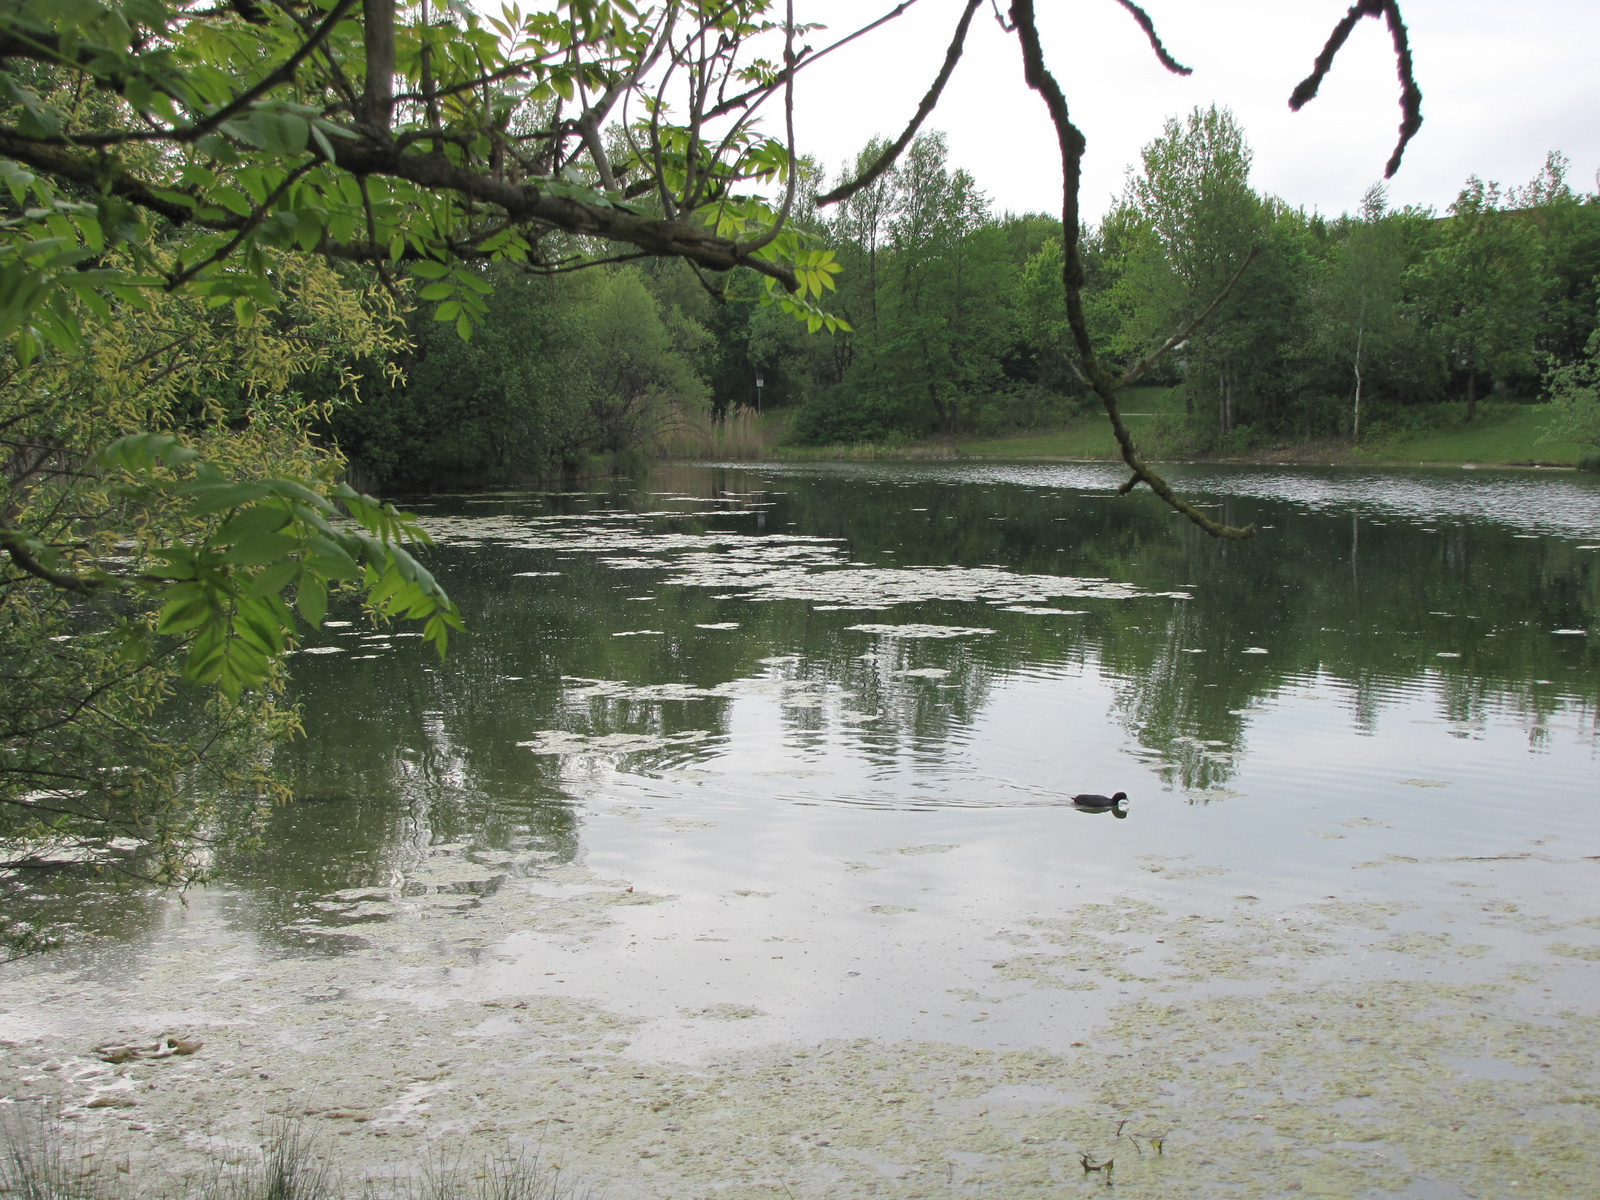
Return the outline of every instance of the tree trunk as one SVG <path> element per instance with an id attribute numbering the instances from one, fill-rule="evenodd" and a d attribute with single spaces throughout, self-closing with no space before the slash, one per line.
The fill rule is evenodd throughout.
<path id="1" fill-rule="evenodd" d="M 1353 442 L 1359 443 L 1360 437 L 1361 406 L 1362 400 L 1362 385 L 1361 362 L 1363 335 L 1364 330 L 1359 327 L 1355 351 L 1354 364 L 1355 386 L 1353 416 L 1352 438 Z"/>
<path id="2" fill-rule="evenodd" d="M 395 18 L 396 0 L 363 0 L 363 31 L 366 62 L 363 102 L 363 116 L 368 124 L 383 132 L 388 132 L 391 124 L 393 100 L 393 82 L 395 70 Z"/>
<path id="3" fill-rule="evenodd" d="M 1470 423 L 1474 419 L 1477 400 L 1477 384 L 1476 380 L 1477 372 L 1475 368 L 1470 368 L 1468 373 L 1466 421 Z"/>

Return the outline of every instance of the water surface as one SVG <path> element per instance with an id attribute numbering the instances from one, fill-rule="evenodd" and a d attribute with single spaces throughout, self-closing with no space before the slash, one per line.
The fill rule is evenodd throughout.
<path id="1" fill-rule="evenodd" d="M 1173 481 L 1225 522 L 1258 525 L 1252 542 L 1215 543 L 1101 466 L 682 467 L 570 494 L 431 497 L 417 508 L 440 541 L 430 559 L 471 628 L 443 664 L 413 635 L 345 613 L 294 659 L 309 736 L 284 755 L 300 801 L 276 814 L 259 855 L 225 863 L 219 888 L 138 909 L 118 946 L 29 971 L 6 996 L 19 1054 L 64 1053 L 110 1022 L 208 1027 L 229 1065 L 190 1064 L 186 1095 L 226 1097 L 242 1123 L 285 1108 L 360 1113 L 352 1161 L 382 1163 L 401 1139 L 471 1134 L 540 1141 L 618 1196 L 1043 1196 L 1106 1182 L 1079 1163 L 1113 1157 L 1126 1196 L 1341 1195 L 1589 1195 L 1600 1182 L 1594 1158 L 1600 898 L 1600 486 L 1567 473 L 1179 468 Z M 1127 819 L 1073 810 L 1074 793 L 1128 793 Z M 194 1111 L 173 1100 L 147 1136 L 194 1138 Z M 114 1085 L 89 1066 L 68 1103 Z"/>

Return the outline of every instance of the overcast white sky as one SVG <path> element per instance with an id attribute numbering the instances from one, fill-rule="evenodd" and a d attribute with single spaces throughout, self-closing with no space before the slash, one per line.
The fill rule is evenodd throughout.
<path id="1" fill-rule="evenodd" d="M 1147 0 L 1145 5 L 1173 56 L 1195 70 L 1188 78 L 1173 77 L 1158 65 L 1141 31 L 1114 0 L 1044 0 L 1038 5 L 1047 58 L 1088 141 L 1082 207 L 1090 219 L 1104 211 L 1142 145 L 1158 135 L 1165 119 L 1215 101 L 1235 111 L 1255 152 L 1254 182 L 1259 189 L 1331 215 L 1357 207 L 1365 189 L 1380 177 L 1397 135 L 1398 88 L 1387 31 L 1381 23 L 1365 19 L 1347 43 L 1319 96 L 1296 115 L 1286 102 L 1350 0 Z M 1572 159 L 1571 185 L 1592 192 L 1600 162 L 1600 0 L 1404 0 L 1426 120 L 1389 189 L 1392 203 L 1446 207 L 1472 172 L 1507 185 L 1527 183 L 1553 148 Z M 1022 84 L 1018 44 L 999 29 L 987 4 L 975 20 L 963 60 L 926 128 L 947 132 L 953 164 L 969 169 L 999 209 L 1059 211 L 1059 184 L 1054 136 L 1040 100 Z M 818 156 L 834 174 L 873 134 L 897 135 L 935 75 L 962 8 L 961 0 L 919 0 L 902 17 L 804 72 L 797 88 L 797 135 L 801 152 Z M 895 0 L 796 0 L 796 18 L 830 25 L 808 39 L 817 47 L 891 9 Z"/>

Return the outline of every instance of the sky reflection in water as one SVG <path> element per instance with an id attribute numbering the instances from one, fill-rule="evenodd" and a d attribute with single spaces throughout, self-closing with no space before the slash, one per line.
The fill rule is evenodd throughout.
<path id="1" fill-rule="evenodd" d="M 1510 828 L 1566 837 L 1593 830 L 1600 653 L 1589 631 L 1600 608 L 1600 560 L 1579 536 L 1527 537 L 1527 530 L 1600 525 L 1600 489 L 1580 478 L 1208 469 L 1177 471 L 1190 492 L 1263 529 L 1253 543 L 1210 543 L 1147 498 L 1108 495 L 1118 476 L 1102 466 L 870 466 L 801 469 L 671 468 L 644 484 L 561 495 L 438 498 L 420 507 L 442 539 L 433 564 L 463 605 L 472 631 L 443 666 L 403 641 L 369 659 L 375 636 L 357 623 L 324 639 L 342 653 L 301 657 L 295 671 L 315 736 L 290 754 L 303 793 L 407 814 L 408 827 L 445 840 L 531 838 L 567 854 L 604 847 L 582 823 L 618 805 L 720 824 L 705 851 L 741 860 L 744 840 L 815 822 L 817 809 L 918 813 L 905 827 L 993 831 L 955 811 L 1060 808 L 1077 792 L 1129 792 L 1132 821 L 1115 824 L 1050 815 L 1010 852 L 1024 858 L 1048 851 L 1060 869 L 1137 870 L 1138 855 L 1190 853 L 1220 867 L 1269 864 L 1286 882 L 1363 852 L 1434 856 L 1500 845 Z M 395 829 L 377 819 L 360 838 L 368 864 L 333 865 L 347 845 L 319 820 L 314 845 L 282 845 L 361 885 L 393 865 Z M 826 821 L 842 855 L 891 835 Z"/>

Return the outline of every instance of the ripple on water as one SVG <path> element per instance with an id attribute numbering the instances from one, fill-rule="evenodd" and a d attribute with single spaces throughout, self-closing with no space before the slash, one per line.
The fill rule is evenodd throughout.
<path id="1" fill-rule="evenodd" d="M 1446 470 L 1424 473 L 1413 469 L 1218 467 L 1173 464 L 1165 469 L 1167 478 L 1189 498 L 1211 496 L 1289 504 L 1309 513 L 1348 511 L 1371 516 L 1386 516 L 1431 524 L 1441 520 L 1493 523 L 1521 532 L 1589 540 L 1600 525 L 1600 481 L 1569 472 L 1482 470 L 1465 475 Z M 916 465 L 905 470 L 920 479 L 978 483 L 1005 483 L 1043 489 L 1094 492 L 1114 490 L 1126 479 L 1126 469 L 1114 464 L 998 464 Z"/>

